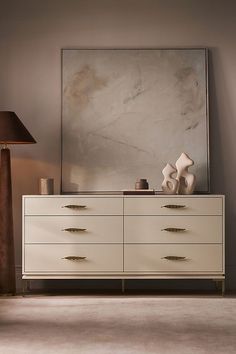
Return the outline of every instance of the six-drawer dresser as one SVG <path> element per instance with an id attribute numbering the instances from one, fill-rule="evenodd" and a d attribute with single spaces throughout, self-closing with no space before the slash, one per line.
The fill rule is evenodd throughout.
<path id="1" fill-rule="evenodd" d="M 158 195 L 144 196 L 102 195 L 91 195 L 81 195 L 23 196 L 23 279 L 84 279 L 88 278 L 125 279 L 145 278 L 154 279 L 211 279 L 222 283 L 222 291 L 224 291 L 225 268 L 224 253 L 224 195 L 199 195 L 177 196 Z"/>

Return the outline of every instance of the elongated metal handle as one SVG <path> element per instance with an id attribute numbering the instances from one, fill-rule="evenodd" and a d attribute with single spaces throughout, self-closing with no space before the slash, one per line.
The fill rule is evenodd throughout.
<path id="1" fill-rule="evenodd" d="M 160 207 L 162 208 L 177 209 L 182 208 L 186 208 L 186 206 L 184 205 L 179 205 L 171 204 L 167 204 L 169 205 L 164 205 Z"/>
<path id="2" fill-rule="evenodd" d="M 82 209 L 86 208 L 86 205 L 64 205 L 66 206 L 62 206 L 62 208 L 77 209 Z"/>
<path id="3" fill-rule="evenodd" d="M 186 260 L 187 258 L 186 257 L 178 256 L 166 256 L 161 258 L 164 259 L 175 261 Z"/>
<path id="4" fill-rule="evenodd" d="M 167 227 L 169 228 L 165 228 L 160 231 L 175 232 L 183 232 L 187 230 L 184 228 L 179 228 Z"/>
<path id="5" fill-rule="evenodd" d="M 67 256 L 62 258 L 63 259 L 73 261 L 78 260 L 82 260 L 86 259 L 86 257 L 80 256 Z"/>
<path id="6" fill-rule="evenodd" d="M 61 230 L 64 231 L 72 233 L 83 232 L 87 230 L 86 228 L 66 228 Z"/>

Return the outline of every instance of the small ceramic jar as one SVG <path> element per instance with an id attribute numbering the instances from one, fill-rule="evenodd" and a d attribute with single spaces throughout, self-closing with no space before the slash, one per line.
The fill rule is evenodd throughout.
<path id="1" fill-rule="evenodd" d="M 135 184 L 135 188 L 136 190 L 143 189 L 148 189 L 149 187 L 149 183 L 148 185 L 147 179 L 140 179 L 138 180 L 137 180 Z"/>
<path id="2" fill-rule="evenodd" d="M 54 179 L 52 178 L 40 178 L 39 181 L 39 193 L 42 195 L 52 195 L 54 192 Z"/>

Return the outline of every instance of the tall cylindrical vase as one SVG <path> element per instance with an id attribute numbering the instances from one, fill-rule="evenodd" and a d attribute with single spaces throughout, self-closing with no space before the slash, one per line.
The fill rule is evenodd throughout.
<path id="1" fill-rule="evenodd" d="M 10 150 L 4 147 L 1 151 L 0 181 L 0 294 L 15 294 L 15 274 L 14 249 L 13 226 L 12 198 L 11 173 Z"/>

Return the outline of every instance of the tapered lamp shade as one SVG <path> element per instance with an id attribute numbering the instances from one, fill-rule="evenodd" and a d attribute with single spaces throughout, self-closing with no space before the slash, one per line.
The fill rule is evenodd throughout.
<path id="1" fill-rule="evenodd" d="M 13 225 L 12 202 L 11 168 L 10 159 L 10 151 L 6 146 L 9 144 L 24 144 L 37 143 L 14 112 L 6 111 L 0 111 L 0 144 L 4 144 L 1 150 L 0 179 L 0 294 L 15 294 L 15 272 L 14 249 Z"/>
<path id="2" fill-rule="evenodd" d="M 0 144 L 27 144 L 36 143 L 35 139 L 34 139 L 26 128 L 14 112 L 6 111 L 1 111 L 0 114 Z"/>

